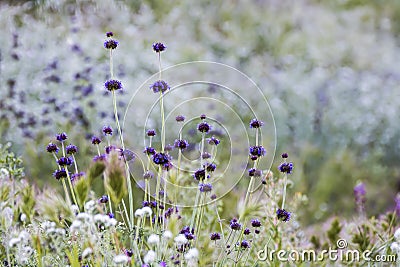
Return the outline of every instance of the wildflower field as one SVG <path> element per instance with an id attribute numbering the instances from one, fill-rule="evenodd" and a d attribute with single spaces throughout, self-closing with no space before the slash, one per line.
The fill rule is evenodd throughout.
<path id="1" fill-rule="evenodd" d="M 400 59 L 400 2 L 392 0 L 241 0 L 237 1 L 153 0 L 135 1 L 81 0 L 5 0 L 0 2 L 0 167 L 0 266 L 154 266 L 398 266 L 400 261 L 400 125 L 400 72 L 397 67 Z"/>

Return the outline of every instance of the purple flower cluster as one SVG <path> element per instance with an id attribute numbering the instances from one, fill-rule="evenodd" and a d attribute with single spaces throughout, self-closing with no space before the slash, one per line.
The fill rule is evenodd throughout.
<path id="1" fill-rule="evenodd" d="M 286 222 L 290 220 L 291 215 L 292 214 L 284 209 L 278 209 L 276 213 L 277 215 L 278 220 L 280 220 L 284 222 Z"/>
<path id="2" fill-rule="evenodd" d="M 171 158 L 172 157 L 167 154 L 163 153 L 157 153 L 153 155 L 153 162 L 157 165 L 161 165 L 164 169 L 169 170 L 172 166 L 171 161 L 170 163 Z"/>
<path id="3" fill-rule="evenodd" d="M 158 42 L 154 43 L 153 42 L 152 48 L 153 46 L 153 50 L 157 53 L 159 53 L 165 51 L 167 47 L 162 43 Z"/>
<path id="4" fill-rule="evenodd" d="M 292 172 L 293 168 L 293 164 L 292 162 L 286 163 L 288 162 L 284 162 L 280 164 L 278 168 L 280 172 L 290 174 Z"/>
<path id="5" fill-rule="evenodd" d="M 263 122 L 258 120 L 254 118 L 254 120 L 253 118 L 250 122 L 250 128 L 258 128 L 262 127 L 264 123 Z"/>
<path id="6" fill-rule="evenodd" d="M 163 93 L 171 88 L 170 87 L 168 84 L 166 84 L 168 83 L 162 80 L 159 80 L 155 82 L 150 86 L 150 89 L 152 89 L 154 93 L 162 92 Z"/>
<path id="7" fill-rule="evenodd" d="M 59 149 L 56 144 L 52 143 L 49 143 L 46 148 L 47 152 L 52 153 L 58 153 Z"/>
<path id="8" fill-rule="evenodd" d="M 186 140 L 180 140 L 176 139 L 174 143 L 174 145 L 175 147 L 180 149 L 182 150 L 186 149 L 189 145 L 188 141 Z"/>
<path id="9" fill-rule="evenodd" d="M 231 229 L 236 231 L 241 229 L 242 227 L 242 225 L 240 224 L 236 218 L 233 218 L 230 222 L 230 227 Z"/>
<path id="10" fill-rule="evenodd" d="M 120 81 L 113 79 L 112 80 L 108 80 L 104 83 L 104 87 L 109 91 L 114 91 L 122 89 L 122 83 Z"/>
<path id="11" fill-rule="evenodd" d="M 260 145 L 261 146 L 251 146 L 249 149 L 249 153 L 253 160 L 253 157 L 255 157 L 255 159 L 256 159 L 265 155 L 266 151 L 264 147 Z"/>
<path id="12" fill-rule="evenodd" d="M 212 190 L 212 184 L 210 183 L 200 183 L 199 186 L 199 190 L 202 192 L 211 192 Z"/>
<path id="13" fill-rule="evenodd" d="M 211 126 L 206 122 L 201 122 L 200 125 L 199 123 L 197 127 L 198 131 L 199 131 L 203 133 L 207 133 L 211 130 Z"/>

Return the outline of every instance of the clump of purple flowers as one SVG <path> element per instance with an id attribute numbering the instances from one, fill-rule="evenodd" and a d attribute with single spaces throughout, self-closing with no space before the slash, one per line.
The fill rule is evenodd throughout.
<path id="1" fill-rule="evenodd" d="M 112 135 L 113 131 L 111 127 L 109 126 L 104 126 L 102 130 L 105 136 L 106 135 Z"/>
<path id="2" fill-rule="evenodd" d="M 189 145 L 188 141 L 181 139 L 177 140 L 179 139 L 175 140 L 174 145 L 177 148 L 182 149 L 180 150 L 186 149 Z"/>
<path id="3" fill-rule="evenodd" d="M 212 184 L 210 183 L 200 183 L 199 186 L 199 190 L 202 192 L 208 192 L 212 191 Z"/>
<path id="4" fill-rule="evenodd" d="M 66 140 L 67 140 L 68 137 L 66 133 L 64 132 L 56 135 L 56 139 L 61 142 L 62 142 Z"/>
<path id="5" fill-rule="evenodd" d="M 154 93 L 162 92 L 163 93 L 171 88 L 170 87 L 168 84 L 166 84 L 168 83 L 162 80 L 159 80 L 155 82 L 150 86 L 150 89 L 152 89 Z"/>
<path id="6" fill-rule="evenodd" d="M 47 152 L 52 153 L 58 153 L 59 149 L 56 144 L 52 143 L 49 143 L 46 148 Z"/>
<path id="7" fill-rule="evenodd" d="M 291 215 L 292 214 L 284 209 L 278 209 L 276 213 L 277 215 L 278 220 L 280 220 L 284 222 L 286 222 L 290 220 Z"/>
<path id="8" fill-rule="evenodd" d="M 207 133 L 211 130 L 211 126 L 206 122 L 201 122 L 200 125 L 199 123 L 197 127 L 198 131 L 199 131 L 203 133 Z"/>
<path id="9" fill-rule="evenodd" d="M 54 177 L 58 180 L 62 179 L 63 178 L 67 178 L 68 174 L 67 176 L 67 171 L 63 168 L 59 169 L 61 170 L 56 170 L 53 174 Z"/>
<path id="10" fill-rule="evenodd" d="M 153 43 L 152 48 L 153 46 L 153 50 L 157 53 L 159 53 L 165 51 L 167 47 L 162 43 L 160 42 L 155 42 L 157 43 Z"/>
<path id="11" fill-rule="evenodd" d="M 235 230 L 239 230 L 243 227 L 242 226 L 238 221 L 236 218 L 233 218 L 230 222 L 230 227 L 231 229 L 237 231 Z"/>
<path id="12" fill-rule="evenodd" d="M 258 157 L 261 157 L 265 155 L 266 151 L 264 147 L 260 145 L 261 146 L 252 146 L 249 148 L 249 152 L 250 156 L 254 156 L 257 160 Z"/>
<path id="13" fill-rule="evenodd" d="M 104 87 L 109 91 L 114 91 L 122 89 L 122 83 L 120 81 L 113 79 L 112 80 L 108 80 L 104 83 Z"/>
<path id="14" fill-rule="evenodd" d="M 67 146 L 66 149 L 66 153 L 70 155 L 77 153 L 78 150 L 77 146 L 76 146 L 72 144 L 71 144 Z"/>
<path id="15" fill-rule="evenodd" d="M 284 162 L 280 164 L 278 168 L 280 172 L 290 174 L 292 172 L 293 168 L 293 164 L 292 162 L 286 163 L 288 162 Z"/>
<path id="16" fill-rule="evenodd" d="M 254 120 L 253 118 L 250 122 L 250 128 L 258 128 L 262 127 L 264 123 L 263 122 L 258 120 L 254 118 Z"/>

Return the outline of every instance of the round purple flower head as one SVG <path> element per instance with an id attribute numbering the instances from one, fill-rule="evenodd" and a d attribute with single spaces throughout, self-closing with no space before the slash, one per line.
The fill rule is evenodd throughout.
<path id="1" fill-rule="evenodd" d="M 171 88 L 170 87 L 168 84 L 166 84 L 168 83 L 162 80 L 159 80 L 155 82 L 150 86 L 150 89 L 152 89 L 154 93 L 157 93 L 161 91 L 163 93 Z"/>
<path id="2" fill-rule="evenodd" d="M 284 153 L 280 156 L 284 159 L 288 158 L 288 154 L 286 153 Z"/>
<path id="3" fill-rule="evenodd" d="M 193 176 L 196 180 L 201 181 L 205 179 L 205 169 L 198 169 L 193 175 Z M 207 175 L 207 178 L 209 178 L 209 175 Z"/>
<path id="4" fill-rule="evenodd" d="M 276 213 L 277 213 L 277 217 L 279 221 L 280 220 L 284 222 L 286 222 L 290 220 L 291 214 L 291 213 L 283 209 L 278 209 Z"/>
<path id="5" fill-rule="evenodd" d="M 76 182 L 86 174 L 84 172 L 80 172 L 78 173 L 72 174 L 70 178 L 72 180 L 70 181 L 74 183 Z"/>
<path id="6" fill-rule="evenodd" d="M 146 147 L 143 152 L 144 153 L 148 155 L 152 155 L 156 154 L 156 150 L 154 148 L 150 147 Z"/>
<path id="7" fill-rule="evenodd" d="M 240 245 L 241 248 L 246 249 L 250 247 L 250 245 L 248 241 L 244 240 L 243 240 Z"/>
<path id="8" fill-rule="evenodd" d="M 151 129 L 147 131 L 147 136 L 152 137 L 156 135 L 156 131 L 153 129 Z"/>
<path id="9" fill-rule="evenodd" d="M 56 170 L 53 174 L 54 177 L 58 180 L 60 180 L 62 178 L 67 178 L 67 173 L 65 169 L 63 168 L 59 169 L 61 170 Z"/>
<path id="10" fill-rule="evenodd" d="M 181 115 L 177 115 L 179 116 L 176 116 L 175 120 L 178 122 L 183 122 L 185 120 L 185 116 Z"/>
<path id="11" fill-rule="evenodd" d="M 68 166 L 72 164 L 73 162 L 72 158 L 68 157 L 60 157 L 57 162 L 60 166 Z"/>
<path id="12" fill-rule="evenodd" d="M 213 136 L 212 137 L 207 139 L 207 140 L 210 145 L 214 145 L 217 146 L 220 142 L 220 140 Z"/>
<path id="13" fill-rule="evenodd" d="M 252 219 L 251 222 L 252 227 L 259 228 L 257 227 L 261 227 L 261 222 L 257 219 Z"/>
<path id="14" fill-rule="evenodd" d="M 200 117 L 201 120 L 205 120 L 206 119 L 206 115 L 205 114 L 201 114 Z"/>
<path id="15" fill-rule="evenodd" d="M 95 136 L 93 136 L 91 140 L 91 142 L 93 145 L 97 145 L 101 143 L 101 139 Z"/>
<path id="16" fill-rule="evenodd" d="M 153 46 L 153 50 L 157 53 L 159 53 L 165 51 L 167 47 L 162 43 L 158 42 L 157 43 L 153 43 L 152 48 Z"/>
<path id="17" fill-rule="evenodd" d="M 167 154 L 161 153 L 157 153 L 153 155 L 153 162 L 158 165 L 164 165 L 169 163 L 169 156 Z"/>
<path id="18" fill-rule="evenodd" d="M 104 126 L 102 130 L 105 135 L 112 135 L 113 131 L 111 127 L 109 126 Z"/>
<path id="19" fill-rule="evenodd" d="M 230 228 L 233 230 L 240 230 L 242 226 L 235 217 L 234 220 L 233 218 L 230 222 Z"/>
<path id="20" fill-rule="evenodd" d="M 207 159 L 211 158 L 211 154 L 207 152 L 205 152 L 201 155 L 202 157 L 202 159 Z"/>
<path id="21" fill-rule="evenodd" d="M 207 122 L 200 122 L 202 123 L 198 124 L 197 128 L 200 132 L 204 133 L 208 133 L 210 131 L 211 127 Z"/>
<path id="22" fill-rule="evenodd" d="M 106 32 L 106 37 L 112 37 L 113 36 L 113 32 L 109 31 L 111 32 Z"/>
<path id="23" fill-rule="evenodd" d="M 112 49 L 110 50 L 116 49 L 119 43 L 118 41 L 113 39 L 109 39 L 110 40 L 106 40 L 104 43 L 104 47 L 107 49 Z"/>
<path id="24" fill-rule="evenodd" d="M 70 155 L 77 153 L 78 150 L 77 146 L 76 146 L 72 144 L 71 144 L 67 146 L 66 149 L 66 153 Z"/>
<path id="25" fill-rule="evenodd" d="M 200 192 L 208 192 L 212 191 L 212 184 L 210 183 L 201 183 L 200 185 L 199 183 L 199 188 Z"/>
<path id="26" fill-rule="evenodd" d="M 56 144 L 52 143 L 49 143 L 46 148 L 47 152 L 51 153 L 55 152 L 53 153 L 57 153 L 59 150 L 59 149 Z"/>
<path id="27" fill-rule="evenodd" d="M 215 163 L 208 163 L 205 165 L 202 165 L 205 167 L 206 166 L 207 172 L 211 172 L 215 171 L 216 167 L 217 167 Z"/>
<path id="28" fill-rule="evenodd" d="M 253 118 L 250 122 L 250 128 L 259 128 L 263 126 L 263 122 L 258 120 L 254 118 L 254 120 Z"/>
<path id="29" fill-rule="evenodd" d="M 189 143 L 185 140 L 177 140 L 179 139 L 175 140 L 174 145 L 177 148 L 182 149 L 180 150 L 186 149 L 189 145 Z"/>
<path id="30" fill-rule="evenodd" d="M 265 155 L 266 151 L 263 146 L 251 146 L 249 149 L 250 156 L 255 156 L 260 157 Z"/>
<path id="31" fill-rule="evenodd" d="M 61 142 L 62 142 L 66 140 L 67 140 L 68 137 L 66 133 L 64 132 L 56 135 L 56 139 Z"/>
<path id="32" fill-rule="evenodd" d="M 103 204 L 108 203 L 109 199 L 107 195 L 102 195 L 104 196 L 100 197 L 98 201 Z"/>
<path id="33" fill-rule="evenodd" d="M 280 172 L 290 174 L 292 172 L 293 168 L 293 164 L 292 162 L 288 163 L 286 162 L 284 162 L 280 164 L 278 168 Z"/>
<path id="34" fill-rule="evenodd" d="M 113 79 L 111 80 L 107 80 L 104 84 L 105 88 L 109 91 L 114 91 L 122 89 L 122 83 L 120 81 Z"/>
<path id="35" fill-rule="evenodd" d="M 243 233 L 245 235 L 249 235 L 251 232 L 249 228 L 246 228 Z"/>
<path id="36" fill-rule="evenodd" d="M 220 233 L 216 232 L 212 233 L 210 235 L 210 240 L 214 241 L 222 239 L 221 238 L 221 237 Z"/>

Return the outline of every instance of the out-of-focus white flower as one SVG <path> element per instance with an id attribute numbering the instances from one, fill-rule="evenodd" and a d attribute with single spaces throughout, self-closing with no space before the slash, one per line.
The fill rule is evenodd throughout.
<path id="1" fill-rule="evenodd" d="M 30 238 L 30 234 L 26 231 L 24 230 L 20 232 L 19 237 L 20 240 L 26 242 L 28 242 Z"/>
<path id="2" fill-rule="evenodd" d="M 143 217 L 144 214 L 142 209 L 137 209 L 135 212 L 135 217 Z"/>
<path id="3" fill-rule="evenodd" d="M 143 207 L 142 210 L 144 215 L 148 217 L 150 217 L 152 215 L 152 211 L 150 207 L 146 206 L 147 207 Z"/>
<path id="4" fill-rule="evenodd" d="M 92 248 L 89 247 L 85 249 L 82 253 L 82 258 L 85 258 L 92 254 L 93 252 Z"/>
<path id="5" fill-rule="evenodd" d="M 92 220 L 92 216 L 90 214 L 83 212 L 81 213 L 79 213 L 76 217 L 76 219 L 81 221 L 84 222 L 88 222 Z"/>
<path id="6" fill-rule="evenodd" d="M 89 212 L 93 212 L 96 206 L 96 202 L 93 200 L 91 200 L 85 203 L 85 210 Z"/>
<path id="7" fill-rule="evenodd" d="M 72 206 L 70 207 L 72 212 L 74 215 L 78 213 L 79 213 L 79 207 L 77 205 L 73 204 L 74 205 L 70 205 Z"/>
<path id="8" fill-rule="evenodd" d="M 11 226 L 13 219 L 13 210 L 9 207 L 5 207 L 2 212 L 2 216 L 4 219 L 5 228 L 9 228 Z"/>
<path id="9" fill-rule="evenodd" d="M 154 262 L 156 259 L 156 253 L 153 251 L 151 250 L 150 249 L 144 257 L 143 261 L 147 264 Z"/>
<path id="10" fill-rule="evenodd" d="M 395 231 L 394 236 L 394 237 L 396 241 L 400 241 L 400 228 L 399 228 Z"/>
<path id="11" fill-rule="evenodd" d="M 160 239 L 159 240 L 159 236 L 155 234 L 151 234 L 148 238 L 148 243 L 151 244 L 158 244 Z"/>
<path id="12" fill-rule="evenodd" d="M 171 239 L 173 236 L 172 232 L 168 230 L 163 233 L 163 238 L 166 239 Z"/>
<path id="13" fill-rule="evenodd" d="M 198 259 L 199 253 L 197 249 L 195 248 L 191 248 L 185 255 L 185 259 L 188 260 L 194 260 Z"/>
<path id="14" fill-rule="evenodd" d="M 80 230 L 82 225 L 82 222 L 78 220 L 74 220 L 70 226 L 70 230 L 72 233 Z"/>
<path id="15" fill-rule="evenodd" d="M 390 247 L 392 251 L 396 253 L 400 253 L 400 246 L 397 242 L 393 242 Z"/>
<path id="16" fill-rule="evenodd" d="M 25 222 L 27 218 L 26 214 L 24 213 L 23 212 L 20 216 L 20 220 L 21 222 Z"/>
<path id="17" fill-rule="evenodd" d="M 20 243 L 21 239 L 20 241 L 20 238 L 13 238 L 11 239 L 10 239 L 9 243 L 9 247 L 11 248 L 15 246 L 19 243 Z"/>
<path id="18" fill-rule="evenodd" d="M 174 238 L 175 243 L 178 245 L 183 245 L 187 243 L 188 241 L 185 236 L 184 234 L 180 234 Z"/>
<path id="19" fill-rule="evenodd" d="M 128 263 L 129 259 L 129 257 L 124 254 L 118 254 L 120 255 L 116 255 L 113 260 L 114 260 L 114 263 L 119 264 L 124 264 Z"/>

